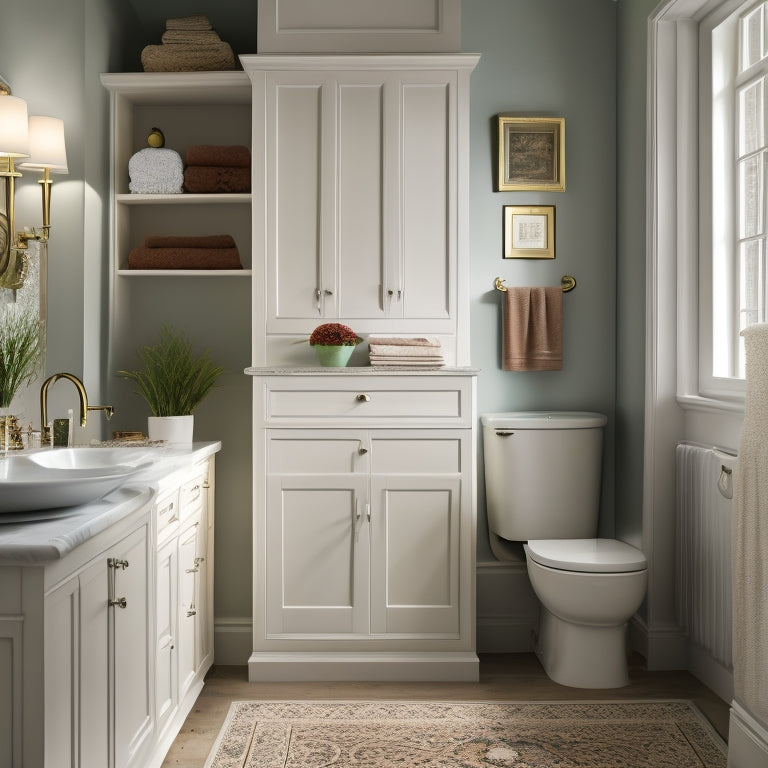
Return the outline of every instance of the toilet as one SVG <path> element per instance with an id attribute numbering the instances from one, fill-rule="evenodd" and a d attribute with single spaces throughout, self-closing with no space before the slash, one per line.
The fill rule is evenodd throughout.
<path id="1" fill-rule="evenodd" d="M 597 538 L 601 482 L 603 432 L 607 419 L 603 414 L 584 412 L 538 412 L 487 413 L 482 418 L 487 514 L 492 549 L 497 558 L 504 560 L 525 559 L 531 584 L 541 606 L 535 651 L 550 679 L 563 685 L 582 688 L 616 688 L 629 684 L 625 645 L 626 623 L 643 601 L 647 584 L 647 560 L 641 551 L 619 540 Z"/>

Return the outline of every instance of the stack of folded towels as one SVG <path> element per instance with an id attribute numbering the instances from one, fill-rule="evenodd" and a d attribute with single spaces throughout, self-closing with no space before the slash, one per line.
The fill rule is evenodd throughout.
<path id="1" fill-rule="evenodd" d="M 233 51 L 229 44 L 222 41 L 206 16 L 201 14 L 166 20 L 166 30 L 162 36 L 162 45 L 146 45 L 141 52 L 141 62 L 145 71 L 206 71 L 233 70 L 237 68 Z"/>
<path id="2" fill-rule="evenodd" d="M 234 193 L 251 192 L 251 160 L 249 147 L 241 145 L 226 146 L 218 145 L 194 145 L 187 148 L 186 167 L 184 171 L 184 186 L 187 193 Z"/>
<path id="3" fill-rule="evenodd" d="M 145 238 L 142 246 L 132 249 L 128 254 L 128 269 L 160 269 L 164 270 L 179 269 L 212 270 L 243 269 L 234 239 L 229 235 L 197 236 L 172 236 L 150 235 Z"/>
<path id="4" fill-rule="evenodd" d="M 444 360 L 441 350 L 441 344 L 438 339 L 422 337 L 412 338 L 369 338 L 369 359 L 372 366 L 411 368 L 441 368 L 444 364 Z"/>

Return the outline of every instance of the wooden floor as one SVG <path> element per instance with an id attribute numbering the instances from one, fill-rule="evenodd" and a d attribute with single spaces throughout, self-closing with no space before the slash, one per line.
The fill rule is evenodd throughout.
<path id="1" fill-rule="evenodd" d="M 694 701 L 724 739 L 727 739 L 729 706 L 688 672 L 648 672 L 644 667 L 642 657 L 630 657 L 630 685 L 618 689 L 604 690 L 577 689 L 561 686 L 548 679 L 534 654 L 480 655 L 480 681 L 472 683 L 248 683 L 246 667 L 213 667 L 207 676 L 205 687 L 162 765 L 189 768 L 202 768 L 232 701 L 275 699 L 288 700 L 355 699 L 482 700 L 539 701 L 544 700 L 689 699 Z"/>

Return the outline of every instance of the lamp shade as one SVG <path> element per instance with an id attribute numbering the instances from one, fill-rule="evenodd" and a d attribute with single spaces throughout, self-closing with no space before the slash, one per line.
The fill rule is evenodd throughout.
<path id="1" fill-rule="evenodd" d="M 42 170 L 46 168 L 53 172 L 62 173 L 68 173 L 63 120 L 58 118 L 43 116 L 30 116 L 28 121 L 29 129 L 29 157 L 19 164 L 21 168 Z"/>
<path id="2" fill-rule="evenodd" d="M 0 157 L 25 157 L 29 155 L 29 130 L 27 114 L 27 104 L 23 99 L 9 95 L 0 95 Z"/>

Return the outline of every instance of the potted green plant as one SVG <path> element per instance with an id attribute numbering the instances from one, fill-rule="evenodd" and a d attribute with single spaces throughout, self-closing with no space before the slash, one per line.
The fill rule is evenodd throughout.
<path id="1" fill-rule="evenodd" d="M 315 348 L 320 366 L 341 367 L 346 366 L 356 345 L 363 341 L 350 327 L 339 323 L 326 323 L 315 328 L 310 337 L 309 344 Z"/>
<path id="2" fill-rule="evenodd" d="M 14 305 L 7 305 L 1 309 L 0 324 L 0 447 L 7 449 L 22 447 L 21 438 L 17 428 L 17 418 L 9 413 L 12 402 L 19 389 L 33 380 L 38 371 L 38 367 L 42 357 L 44 339 L 39 318 L 32 310 Z"/>
<path id="3" fill-rule="evenodd" d="M 193 411 L 211 391 L 224 370 L 210 360 L 207 349 L 202 355 L 195 355 L 186 333 L 167 325 L 161 329 L 158 342 L 150 346 L 145 346 L 137 352 L 144 366 L 142 370 L 119 370 L 118 375 L 136 383 L 137 387 L 134 391 L 145 399 L 152 414 L 148 419 L 148 436 L 151 441 L 160 440 L 175 443 L 191 443 L 193 432 Z"/>

